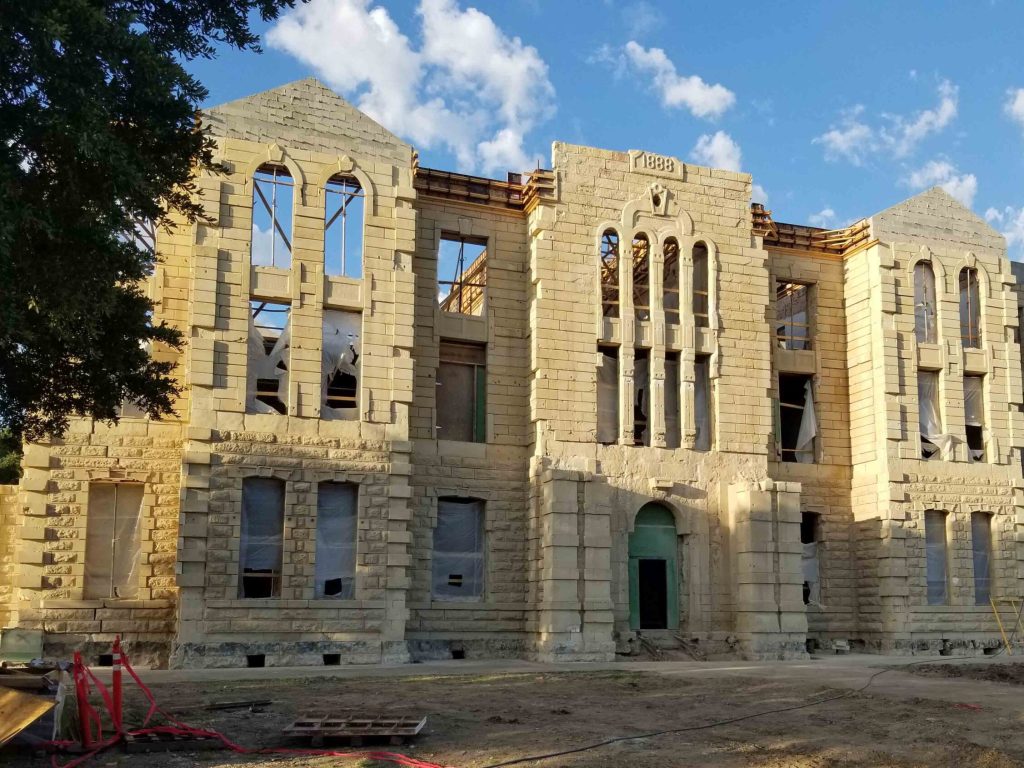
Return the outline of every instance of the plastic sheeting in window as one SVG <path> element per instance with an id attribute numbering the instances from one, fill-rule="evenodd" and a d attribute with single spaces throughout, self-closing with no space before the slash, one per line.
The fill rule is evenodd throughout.
<path id="1" fill-rule="evenodd" d="M 600 355 L 601 360 L 597 373 L 597 406 L 598 410 L 597 431 L 597 441 L 603 444 L 611 444 L 617 442 L 619 430 L 619 392 L 618 361 L 617 357 L 602 351 Z"/>
<path id="2" fill-rule="evenodd" d="M 358 412 L 361 345 L 360 339 L 362 318 L 360 313 L 335 310 L 325 310 L 323 320 L 321 400 L 324 416 L 337 415 L 343 417 L 358 418 Z M 355 390 L 353 399 L 349 405 L 351 394 L 347 390 L 353 386 Z"/>
<path id="3" fill-rule="evenodd" d="M 991 515 L 983 512 L 972 512 L 971 517 L 971 524 L 975 601 L 975 605 L 989 605 L 991 594 L 992 548 Z"/>
<path id="4" fill-rule="evenodd" d="M 277 381 L 277 398 L 283 408 L 287 402 L 289 381 L 288 375 L 290 340 L 290 309 L 285 305 L 279 305 L 253 300 L 248 339 L 247 402 L 247 410 L 257 413 L 282 413 L 279 409 L 258 398 L 258 381 Z"/>
<path id="5" fill-rule="evenodd" d="M 710 362 L 708 357 L 698 357 L 695 362 L 694 404 L 695 440 L 695 450 L 708 451 L 711 447 L 711 421 Z"/>
<path id="6" fill-rule="evenodd" d="M 951 448 L 953 439 L 951 435 L 943 433 L 939 417 L 938 402 L 938 373 L 928 371 L 918 371 L 918 380 L 919 424 L 922 439 L 927 441 L 935 447 L 934 451 L 926 445 L 922 445 L 922 450 L 929 453 L 928 458 L 938 455 L 945 457 Z"/>
<path id="7" fill-rule="evenodd" d="M 283 552 L 284 504 L 285 487 L 283 481 L 271 478 L 247 478 L 243 480 L 240 538 L 239 572 L 240 576 L 239 597 L 266 597 L 279 595 Z"/>
<path id="8" fill-rule="evenodd" d="M 818 542 L 803 543 L 802 556 L 801 560 L 803 579 L 809 590 L 809 594 L 806 603 L 820 606 L 820 573 L 818 555 Z"/>
<path id="9" fill-rule="evenodd" d="M 114 598 L 135 598 L 139 592 L 138 567 L 140 556 L 140 526 L 143 485 L 122 483 L 92 483 L 89 487 L 89 495 L 86 540 L 86 552 L 83 596 L 87 599 Z"/>
<path id="10" fill-rule="evenodd" d="M 919 262 L 915 265 L 914 274 L 915 308 L 915 335 L 918 343 L 937 343 L 936 302 L 936 293 L 934 273 L 930 265 L 925 262 Z"/>
<path id="11" fill-rule="evenodd" d="M 437 523 L 433 536 L 432 571 L 432 596 L 439 600 L 469 600 L 478 599 L 483 595 L 485 574 L 484 563 L 484 506 L 483 501 L 442 499 L 438 501 Z"/>
<path id="12" fill-rule="evenodd" d="M 318 485 L 315 567 L 315 598 L 353 599 L 355 595 L 355 579 L 358 487 L 352 484 L 325 482 Z"/>
<path id="13" fill-rule="evenodd" d="M 665 363 L 665 432 L 666 446 L 671 449 L 680 447 L 681 443 L 680 379 L 679 374 L 680 365 L 678 356 L 666 356 Z"/>
<path id="14" fill-rule="evenodd" d="M 983 400 L 983 378 L 979 376 L 965 376 L 963 380 L 964 386 L 964 402 L 965 422 L 967 426 L 984 427 Z"/>
<path id="15" fill-rule="evenodd" d="M 939 605 L 947 603 L 947 549 L 946 514 L 941 511 L 927 510 L 925 514 L 926 574 L 927 590 L 927 600 L 929 605 Z"/>
<path id="16" fill-rule="evenodd" d="M 805 385 L 805 400 L 796 445 L 796 461 L 800 463 L 815 463 L 814 446 L 814 440 L 818 433 L 818 429 L 812 393 L 812 384 L 809 379 Z"/>

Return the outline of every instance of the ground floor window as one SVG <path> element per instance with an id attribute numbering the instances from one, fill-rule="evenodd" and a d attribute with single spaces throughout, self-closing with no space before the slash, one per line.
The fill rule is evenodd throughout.
<path id="1" fill-rule="evenodd" d="M 437 523 L 433 534 L 432 575 L 432 594 L 434 599 L 451 601 L 480 599 L 484 595 L 485 579 L 484 550 L 484 501 L 470 499 L 446 498 L 438 501 Z"/>
<path id="2" fill-rule="evenodd" d="M 144 487 L 139 484 L 117 483 L 91 483 L 89 489 L 83 598 L 87 599 L 134 598 L 139 592 L 140 522 Z"/>
<path id="3" fill-rule="evenodd" d="M 943 605 L 948 603 L 948 569 L 946 512 L 937 510 L 927 510 L 925 514 L 925 538 L 927 601 L 929 605 Z"/>
<path id="4" fill-rule="evenodd" d="M 355 583 L 358 487 L 354 484 L 330 482 L 325 482 L 318 485 L 315 564 L 315 598 L 353 599 L 355 595 Z"/>
<path id="5" fill-rule="evenodd" d="M 285 489 L 283 481 L 271 478 L 246 478 L 243 482 L 239 553 L 239 598 L 273 598 L 280 597 L 283 551 L 284 503 Z"/>

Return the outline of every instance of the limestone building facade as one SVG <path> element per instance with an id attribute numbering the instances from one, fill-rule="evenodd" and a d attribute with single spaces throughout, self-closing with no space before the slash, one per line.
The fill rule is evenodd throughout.
<path id="1" fill-rule="evenodd" d="M 1001 641 L 990 600 L 1024 595 L 1024 486 L 1019 294 L 1003 238 L 938 188 L 835 232 L 778 222 L 751 201 L 751 177 L 642 151 L 619 152 L 555 142 L 549 169 L 495 181 L 420 167 L 413 149 L 312 79 L 210 109 L 204 116 L 225 170 L 200 176 L 198 194 L 211 220 L 155 236 L 159 264 L 149 284 L 158 317 L 183 331 L 185 348 L 153 352 L 174 362 L 182 390 L 174 418 L 154 422 L 126 410 L 117 426 L 78 419 L 62 439 L 26 445 L 21 484 L 0 489 L 0 627 L 40 632 L 47 655 L 106 653 L 118 633 L 138 661 L 171 666 L 326 664 L 492 656 L 601 661 L 638 647 L 638 638 L 757 658 L 800 657 L 811 647 L 849 646 L 869 651 L 983 653 Z"/>

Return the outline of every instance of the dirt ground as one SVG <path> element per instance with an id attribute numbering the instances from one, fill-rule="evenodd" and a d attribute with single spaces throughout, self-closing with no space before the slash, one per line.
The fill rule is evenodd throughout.
<path id="1" fill-rule="evenodd" d="M 935 664 L 917 667 L 910 670 L 915 674 L 928 677 L 962 678 L 1020 685 L 1024 685 L 1024 664 L 997 664 L 975 665 Z"/>
<path id="2" fill-rule="evenodd" d="M 446 766 L 477 768 L 529 755 L 574 748 L 613 737 L 706 724 L 766 710 L 793 706 L 842 692 L 806 683 L 726 676 L 673 676 L 625 669 L 621 671 L 502 674 L 479 676 L 424 676 L 395 679 L 346 679 L 314 677 L 304 679 L 152 685 L 160 705 L 190 724 L 218 730 L 240 744 L 255 747 L 304 746 L 302 742 L 284 740 L 280 730 L 300 714 L 356 712 L 426 714 L 429 722 L 420 738 L 404 747 L 383 747 Z M 1018 711 L 870 694 L 870 690 L 809 708 L 778 713 L 714 728 L 642 738 L 539 762 L 522 763 L 543 768 L 618 768 L 626 766 L 688 766 L 780 768 L 835 768 L 848 766 L 994 768 L 1024 765 L 1024 719 Z M 302 756 L 240 756 L 221 751 L 126 755 L 110 750 L 91 764 L 98 766 L 128 764 L 159 768 L 270 766 L 285 768 L 341 766 L 378 767 L 385 763 Z M 204 710 L 206 704 L 249 699 L 273 699 L 262 712 Z M 21 768 L 48 766 L 48 759 L 0 752 L 0 765 Z M 972 684 L 950 679 L 949 686 Z M 133 710 L 142 702 L 132 697 Z"/>

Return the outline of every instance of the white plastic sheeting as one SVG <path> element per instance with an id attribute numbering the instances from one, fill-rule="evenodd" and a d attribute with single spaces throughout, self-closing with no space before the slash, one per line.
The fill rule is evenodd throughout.
<path id="1" fill-rule="evenodd" d="M 650 445 L 650 391 L 649 360 L 645 357 L 636 357 L 634 364 L 634 429 L 633 440 L 636 445 Z"/>
<path id="2" fill-rule="evenodd" d="M 927 459 L 937 455 L 943 457 L 947 456 L 952 445 L 953 437 L 943 432 L 939 416 L 938 401 L 938 373 L 929 371 L 918 371 L 918 380 L 919 425 L 922 440 L 933 444 L 934 450 L 922 442 L 922 452 L 927 454 Z"/>
<path id="3" fill-rule="evenodd" d="M 929 605 L 940 605 L 947 603 L 947 549 L 946 516 L 945 512 L 928 509 L 925 513 L 926 576 L 927 588 L 927 600 Z"/>
<path id="4" fill-rule="evenodd" d="M 965 426 L 976 429 L 968 431 L 968 453 L 971 461 L 983 461 L 985 453 L 983 442 L 980 446 L 976 443 L 972 445 L 972 433 L 983 441 L 984 417 L 983 384 L 983 377 L 977 376 L 964 376 L 963 382 L 964 386 L 964 398 Z"/>
<path id="5" fill-rule="evenodd" d="M 483 596 L 485 579 L 484 556 L 484 502 L 476 500 L 440 499 L 438 503 L 437 523 L 433 536 L 432 571 L 432 596 L 439 600 L 475 600 Z"/>
<path id="6" fill-rule="evenodd" d="M 666 356 L 665 363 L 664 401 L 665 405 L 665 432 L 666 446 L 671 449 L 680 447 L 681 443 L 680 379 L 679 374 L 680 364 L 678 355 Z"/>
<path id="7" fill-rule="evenodd" d="M 936 293 L 934 272 L 928 262 L 919 262 L 915 265 L 914 274 L 915 312 L 915 335 L 918 343 L 937 343 L 936 302 Z"/>
<path id="8" fill-rule="evenodd" d="M 711 416 L 710 377 L 710 360 L 706 357 L 698 357 L 695 361 L 694 410 L 694 419 L 696 432 L 695 439 L 695 450 L 708 451 L 711 447 Z"/>
<path id="9" fill-rule="evenodd" d="M 972 547 L 975 596 L 975 604 L 980 605 L 989 605 L 991 592 L 991 573 L 992 551 L 991 515 L 984 512 L 972 512 L 971 517 Z"/>
<path id="10" fill-rule="evenodd" d="M 84 598 L 89 599 L 112 598 L 135 598 L 138 593 L 138 566 L 140 555 L 140 526 L 143 486 L 138 484 L 118 483 L 91 483 L 89 489 L 84 586 Z"/>
<path id="11" fill-rule="evenodd" d="M 818 555 L 818 542 L 803 543 L 802 556 L 801 560 L 803 579 L 808 588 L 809 592 L 806 603 L 820 606 L 820 573 Z"/>
<path id="12" fill-rule="evenodd" d="M 818 429 L 812 393 L 812 383 L 809 379 L 805 385 L 805 400 L 796 445 L 796 461 L 800 463 L 815 463 L 814 442 Z"/>
<path id="13" fill-rule="evenodd" d="M 598 410 L 597 439 L 600 444 L 611 444 L 617 442 L 619 430 L 619 395 L 618 360 L 616 356 L 602 351 L 597 373 L 597 406 Z"/>
<path id="14" fill-rule="evenodd" d="M 349 414 L 354 418 L 358 418 L 358 405 L 355 408 L 334 408 L 327 405 L 328 389 L 336 374 L 344 374 L 353 377 L 356 383 L 356 400 L 358 404 L 360 370 L 361 346 L 360 338 L 362 317 L 360 313 L 335 310 L 325 310 L 323 321 L 321 402 L 326 412 L 335 413 L 340 415 Z"/>
<path id="15" fill-rule="evenodd" d="M 285 305 L 268 305 L 263 302 L 253 302 L 253 312 L 250 317 L 248 341 L 247 408 L 250 412 L 261 413 L 281 413 L 278 409 L 258 398 L 257 385 L 260 380 L 276 380 L 278 384 L 278 398 L 282 405 L 286 405 L 288 397 L 288 375 L 290 340 L 290 312 Z M 270 310 L 269 320 L 255 316 L 260 305 L 264 306 L 264 311 Z M 273 346 L 268 354 L 266 340 L 273 339 Z M 280 321 L 282 314 L 285 318 L 283 324 L 276 326 L 271 324 Z"/>
<path id="16" fill-rule="evenodd" d="M 315 566 L 315 598 L 351 599 L 355 598 L 355 579 L 358 487 L 352 484 L 325 482 L 318 485 Z"/>
<path id="17" fill-rule="evenodd" d="M 243 480 L 240 538 L 239 572 L 240 576 L 239 597 L 270 597 L 279 595 L 283 550 L 284 504 L 284 481 L 272 478 L 247 478 Z"/>

